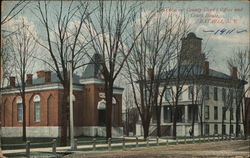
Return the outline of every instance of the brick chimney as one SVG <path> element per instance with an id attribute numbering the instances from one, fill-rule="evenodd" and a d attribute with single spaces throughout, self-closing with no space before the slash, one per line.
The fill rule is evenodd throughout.
<path id="1" fill-rule="evenodd" d="M 32 85 L 33 81 L 32 83 L 33 79 L 33 74 L 27 74 L 26 76 L 27 80 L 26 78 L 26 84 L 28 85 Z"/>
<path id="2" fill-rule="evenodd" d="M 50 71 L 46 71 L 45 74 L 45 83 L 47 83 L 51 82 L 51 72 Z"/>
<path id="3" fill-rule="evenodd" d="M 237 67 L 233 67 L 231 71 L 231 75 L 233 79 L 237 79 L 238 78 L 237 75 Z"/>
<path id="4" fill-rule="evenodd" d="M 209 63 L 210 62 L 206 61 L 204 63 L 204 75 L 209 75 Z"/>
<path id="5" fill-rule="evenodd" d="M 38 70 L 37 75 L 38 78 L 45 77 L 45 71 L 39 71 Z"/>
<path id="6" fill-rule="evenodd" d="M 11 87 L 15 87 L 15 77 L 12 76 L 8 79 L 10 79 L 10 85 Z"/>
<path id="7" fill-rule="evenodd" d="M 154 76 L 154 70 L 152 68 L 148 68 L 147 72 L 148 76 L 148 79 L 152 79 Z"/>

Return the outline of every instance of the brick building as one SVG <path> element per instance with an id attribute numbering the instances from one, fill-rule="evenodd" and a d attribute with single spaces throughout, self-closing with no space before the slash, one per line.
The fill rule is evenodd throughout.
<path id="1" fill-rule="evenodd" d="M 60 136 L 61 122 L 61 109 L 63 93 L 63 87 L 60 83 L 55 72 L 43 71 L 36 72 L 36 78 L 31 74 L 27 74 L 26 78 L 26 113 L 27 135 L 29 137 L 56 137 Z M 74 117 L 75 135 L 98 136 L 106 136 L 105 123 L 105 110 L 106 106 L 104 88 L 104 81 L 100 72 L 101 65 L 96 64 L 89 64 L 81 76 L 74 74 L 73 77 L 73 87 L 74 101 L 73 105 L 74 113 Z M 22 136 L 23 109 L 22 104 L 22 100 L 19 93 L 19 89 L 14 77 L 10 77 L 10 84 L 6 87 L 2 89 L 2 114 L 1 118 L 2 122 L 2 134 L 7 137 Z M 112 132 L 113 136 L 118 136 L 123 135 L 122 131 L 122 120 L 121 116 L 122 110 L 122 96 L 123 88 L 115 86 L 114 88 L 113 107 L 112 117 L 113 121 L 113 125 Z M 94 60 L 98 60 L 99 54 L 94 54 Z"/>

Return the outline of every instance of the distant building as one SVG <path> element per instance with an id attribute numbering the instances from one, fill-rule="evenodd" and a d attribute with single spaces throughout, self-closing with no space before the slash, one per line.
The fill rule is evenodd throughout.
<path id="1" fill-rule="evenodd" d="M 63 92 L 63 87 L 60 83 L 55 72 L 44 71 L 40 71 L 36 73 L 38 78 L 33 78 L 33 74 L 27 74 L 26 86 L 26 113 L 27 135 L 29 137 L 56 137 L 60 136 L 61 124 L 61 111 Z M 81 76 L 73 75 L 74 113 L 74 117 L 75 135 L 77 136 L 81 135 L 90 136 L 106 136 L 105 120 L 105 114 L 106 106 L 104 88 L 104 81 L 101 73 L 101 66 L 97 64 L 100 56 L 96 53 L 93 58 L 96 61 L 89 64 Z M 22 135 L 22 131 L 23 111 L 22 100 L 19 94 L 19 89 L 14 77 L 10 77 L 10 85 L 2 89 L 2 101 L 3 103 L 1 107 L 2 113 L 2 133 L 4 137 L 14 137 Z M 123 88 L 115 86 L 114 89 L 113 106 L 112 117 L 113 125 L 112 132 L 113 136 L 119 136 L 123 135 L 121 112 L 122 114 L 122 98 Z"/>
<path id="2" fill-rule="evenodd" d="M 242 81 L 237 78 L 237 68 L 234 68 L 231 73 L 231 76 L 224 73 L 214 70 L 209 67 L 209 62 L 205 61 L 205 57 L 202 51 L 202 39 L 197 37 L 194 33 L 189 33 L 186 38 L 182 38 L 182 48 L 180 53 L 179 68 L 179 76 L 181 77 L 180 82 L 183 86 L 182 90 L 179 96 L 177 108 L 177 136 L 190 136 L 190 131 L 192 126 L 192 122 L 194 119 L 194 135 L 197 136 L 201 134 L 201 127 L 203 130 L 203 134 L 206 135 L 223 134 L 227 135 L 231 134 L 235 134 L 236 128 L 236 91 L 242 91 L 246 82 Z M 161 134 L 171 136 L 173 128 L 173 113 L 172 94 L 176 94 L 176 86 L 177 70 L 172 70 L 174 71 L 167 88 L 165 92 L 165 97 L 163 100 L 163 105 L 161 111 Z M 156 135 L 156 121 L 155 112 L 153 115 L 151 125 L 149 131 L 149 135 Z M 137 123 L 137 135 L 142 135 L 143 133 L 142 126 Z M 243 131 L 242 117 L 240 115 L 239 127 L 240 131 Z M 236 90 L 235 85 L 241 85 Z M 159 88 L 162 92 L 163 86 Z M 164 76 L 162 79 L 162 84 L 164 81 Z M 229 105 L 229 100 L 232 103 Z M 228 97 L 230 93 L 231 97 Z M 195 101 L 191 98 L 195 98 Z"/>

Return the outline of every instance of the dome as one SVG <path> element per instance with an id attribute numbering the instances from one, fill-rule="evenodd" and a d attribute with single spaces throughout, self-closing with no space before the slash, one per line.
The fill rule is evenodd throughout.
<path id="1" fill-rule="evenodd" d="M 191 32 L 189 34 L 188 32 L 187 38 L 197 38 L 195 34 L 196 33 Z"/>

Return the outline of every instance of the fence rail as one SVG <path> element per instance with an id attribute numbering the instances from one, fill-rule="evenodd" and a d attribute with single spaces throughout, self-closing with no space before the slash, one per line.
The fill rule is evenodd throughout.
<path id="1" fill-rule="evenodd" d="M 136 147 L 134 148 L 142 147 L 146 147 L 164 145 L 169 146 L 167 145 L 189 144 L 199 143 L 212 142 L 225 141 L 240 140 L 244 138 L 240 137 L 231 136 L 219 135 L 214 135 L 212 136 L 206 136 L 200 137 L 202 136 L 192 137 L 178 137 L 175 139 L 172 137 L 149 137 L 145 139 L 141 139 L 137 137 L 131 138 L 116 138 L 114 139 L 110 138 L 107 140 L 98 140 L 95 138 L 92 139 L 92 141 L 78 141 L 76 138 L 74 141 L 74 149 L 70 149 L 73 150 L 80 150 L 95 151 L 98 149 L 111 150 L 115 148 L 116 148 L 124 150 L 127 148 Z M 2 147 L 14 147 L 19 146 L 24 147 L 26 153 L 26 157 L 30 158 L 31 151 L 32 147 L 39 145 L 48 145 L 50 146 L 52 150 L 51 151 L 53 155 L 57 156 L 57 140 L 53 139 L 51 142 L 35 143 L 28 141 L 26 143 L 20 144 L 2 144 Z M 250 139 L 250 137 L 247 138 Z"/>

